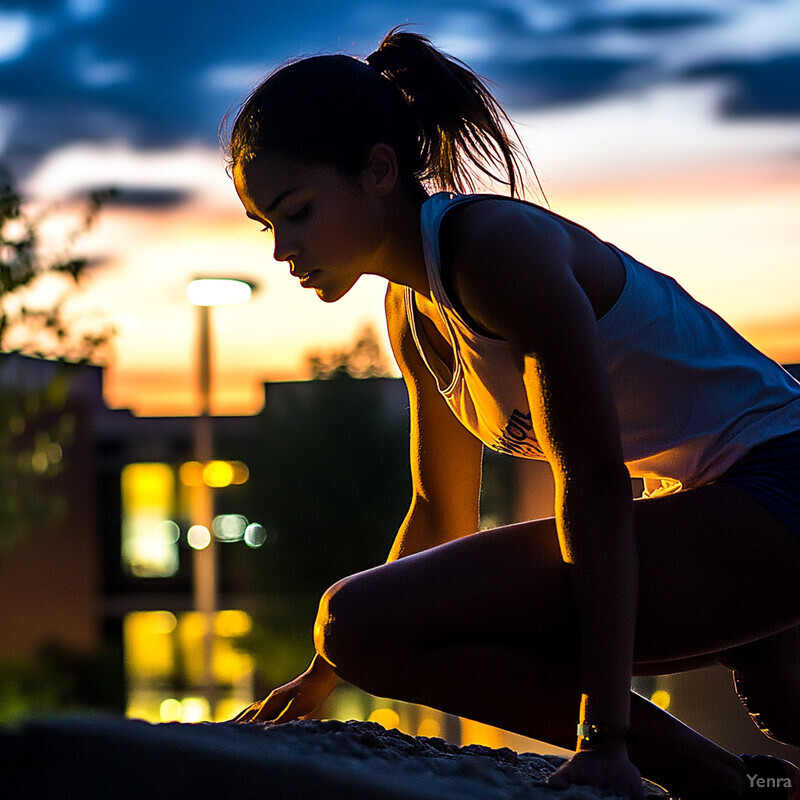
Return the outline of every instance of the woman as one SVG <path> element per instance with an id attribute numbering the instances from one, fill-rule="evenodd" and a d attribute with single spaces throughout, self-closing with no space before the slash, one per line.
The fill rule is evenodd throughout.
<path id="1" fill-rule="evenodd" d="M 550 778 L 553 787 L 582 782 L 614 794 L 642 798 L 640 773 L 682 798 L 706 793 L 764 793 L 752 776 L 769 777 L 783 799 L 797 791 L 798 770 L 786 761 L 731 755 L 629 690 L 632 675 L 668 673 L 722 661 L 734 670 L 765 730 L 789 743 L 800 741 L 800 385 L 670 280 L 562 217 L 518 198 L 524 153 L 509 139 L 506 115 L 475 74 L 415 34 L 394 29 L 365 63 L 349 56 L 323 56 L 290 63 L 256 89 L 235 117 L 229 140 L 230 170 L 246 213 L 274 236 L 274 256 L 325 302 L 338 301 L 364 273 L 387 278 L 386 313 L 392 347 L 409 390 L 413 498 L 386 564 L 344 579 L 324 593 L 314 631 L 317 652 L 307 672 L 242 713 L 237 720 L 282 722 L 310 714 L 342 678 L 372 693 L 425 704 L 567 747 L 577 745 L 574 756 Z M 556 479 L 556 517 L 477 533 L 482 443 L 517 456 L 547 459 Z M 464 194 L 481 175 L 505 181 L 512 197 Z M 632 502 L 631 474 L 661 487 L 647 501 Z"/>

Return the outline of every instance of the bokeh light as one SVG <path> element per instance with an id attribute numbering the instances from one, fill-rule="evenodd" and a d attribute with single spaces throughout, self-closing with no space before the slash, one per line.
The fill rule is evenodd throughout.
<path id="1" fill-rule="evenodd" d="M 158 525 L 158 530 L 160 538 L 167 543 L 178 543 L 180 536 L 180 527 L 172 520 L 165 520 Z"/>
<path id="2" fill-rule="evenodd" d="M 239 485 L 246 483 L 249 478 L 249 469 L 246 464 L 240 461 L 231 461 L 229 463 L 233 470 L 232 484 Z"/>
<path id="3" fill-rule="evenodd" d="M 671 700 L 671 696 L 669 692 L 665 690 L 656 690 L 650 697 L 651 702 L 662 709 L 666 710 L 670 706 Z"/>
<path id="4" fill-rule="evenodd" d="M 223 488 L 232 484 L 234 476 L 234 470 L 232 466 L 229 462 L 220 460 L 214 460 L 209 462 L 203 467 L 202 474 L 202 480 L 208 486 L 214 488 Z"/>
<path id="5" fill-rule="evenodd" d="M 235 637 L 242 636 L 250 632 L 252 625 L 252 620 L 249 614 L 241 610 L 233 609 L 228 609 L 217 612 L 214 628 L 216 635 L 224 637 Z"/>
<path id="6" fill-rule="evenodd" d="M 180 722 L 182 719 L 182 705 L 180 701 L 175 698 L 167 698 L 160 703 L 159 710 L 159 715 L 162 722 Z"/>
<path id="7" fill-rule="evenodd" d="M 204 697 L 186 697 L 181 702 L 181 721 L 185 723 L 197 723 L 209 719 L 210 713 L 209 703 Z"/>
<path id="8" fill-rule="evenodd" d="M 400 724 L 400 719 L 397 712 L 390 708 L 380 708 L 375 710 L 369 715 L 368 720 L 379 724 L 387 730 L 397 728 Z"/>
<path id="9" fill-rule="evenodd" d="M 200 525 L 192 525 L 187 532 L 187 542 L 194 550 L 202 550 L 209 546 L 212 538 L 209 530 L 206 526 Z"/>
<path id="10" fill-rule="evenodd" d="M 246 544 L 252 548 L 259 548 L 267 541 L 267 533 L 263 526 L 257 523 L 250 523 L 245 529 L 243 537 Z"/>
<path id="11" fill-rule="evenodd" d="M 252 284 L 246 281 L 230 278 L 202 278 L 193 280 L 187 285 L 187 298 L 191 304 L 199 306 L 211 306 L 248 303 L 252 293 Z"/>
<path id="12" fill-rule="evenodd" d="M 179 477 L 182 484 L 191 487 L 197 487 L 202 485 L 203 481 L 203 465 L 197 461 L 189 461 L 182 464 L 179 469 Z"/>
<path id="13" fill-rule="evenodd" d="M 229 542 L 240 541 L 244 536 L 248 523 L 247 519 L 243 516 L 238 514 L 226 514 L 215 517 L 212 523 L 212 531 L 214 536 L 218 541 Z"/>

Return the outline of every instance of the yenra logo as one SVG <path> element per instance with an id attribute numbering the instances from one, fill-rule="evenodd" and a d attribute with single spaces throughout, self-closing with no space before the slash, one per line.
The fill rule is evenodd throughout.
<path id="1" fill-rule="evenodd" d="M 783 778 L 763 778 L 757 775 L 748 775 L 747 776 L 750 783 L 750 788 L 784 788 L 788 789 L 792 788 L 792 783 L 791 779 L 787 777 Z"/>

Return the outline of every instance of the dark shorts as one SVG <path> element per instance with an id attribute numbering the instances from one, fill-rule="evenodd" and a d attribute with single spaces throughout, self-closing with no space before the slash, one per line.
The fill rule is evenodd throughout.
<path id="1" fill-rule="evenodd" d="M 800 430 L 768 441 L 750 450 L 716 481 L 731 483 L 741 488 L 768 509 L 786 525 L 800 541 Z"/>

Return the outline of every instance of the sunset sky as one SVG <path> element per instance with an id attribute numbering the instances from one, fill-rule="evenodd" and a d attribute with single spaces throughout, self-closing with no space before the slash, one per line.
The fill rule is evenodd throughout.
<path id="1" fill-rule="evenodd" d="M 273 67 L 297 55 L 341 51 L 364 57 L 390 27 L 407 22 L 495 83 L 535 163 L 551 208 L 580 222 L 641 260 L 673 276 L 777 360 L 800 363 L 800 3 L 792 0 L 428 0 L 372 2 L 295 2 L 157 3 L 152 0 L 10 1 L 0 8 L 0 158 L 34 198 L 61 201 L 67 215 L 76 195 L 112 184 L 122 191 L 81 246 L 98 260 L 73 308 L 104 312 L 120 329 L 106 380 L 107 401 L 145 415 L 194 412 L 194 311 L 186 302 L 185 285 L 196 274 L 248 277 L 259 286 L 249 306 L 214 309 L 217 413 L 253 413 L 261 403 L 261 381 L 303 377 L 306 352 L 343 345 L 369 320 L 383 337 L 382 280 L 365 278 L 341 302 L 326 306 L 271 259 L 269 241 L 242 212 L 217 150 L 217 128 L 222 115 Z"/>

